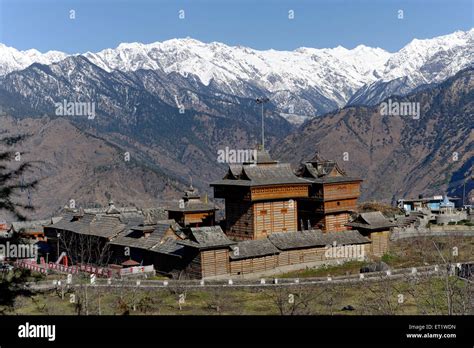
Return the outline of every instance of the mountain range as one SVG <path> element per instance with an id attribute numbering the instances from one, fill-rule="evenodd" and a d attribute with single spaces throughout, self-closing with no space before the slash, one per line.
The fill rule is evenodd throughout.
<path id="1" fill-rule="evenodd" d="M 247 98 L 264 95 L 270 98 L 278 114 L 294 124 L 300 124 L 307 119 L 348 105 L 367 104 L 373 105 L 391 95 L 404 95 L 417 88 L 442 81 L 464 68 L 471 66 L 474 60 L 474 29 L 467 31 L 458 31 L 448 35 L 422 40 L 415 39 L 397 52 L 391 53 L 379 48 L 373 48 L 361 45 L 349 50 L 340 46 L 328 49 L 321 49 L 301 47 L 293 51 L 257 50 L 240 46 L 228 46 L 219 42 L 205 43 L 190 38 L 176 39 L 148 44 L 136 43 L 123 43 L 114 49 L 106 49 L 99 52 L 70 55 L 61 52 L 53 51 L 42 54 L 35 50 L 20 51 L 0 44 L 0 75 L 24 69 L 35 62 L 48 65 L 59 62 L 67 57 L 78 59 L 84 57 L 108 73 L 121 72 L 153 71 L 162 76 L 174 74 L 177 80 L 175 84 L 163 86 L 171 97 L 162 99 L 174 107 L 180 99 L 187 99 L 178 88 L 190 84 L 206 95 L 221 94 Z M 145 88 L 154 88 L 146 81 L 142 81 Z M 193 108 L 184 101 L 184 107 Z"/>
<path id="2" fill-rule="evenodd" d="M 36 214 L 42 217 L 56 210 L 73 197 L 80 204 L 91 202 L 105 204 L 109 198 L 118 198 L 122 204 L 155 205 L 157 201 L 175 198 L 191 182 L 202 191 L 210 193 L 208 182 L 223 175 L 227 164 L 216 161 L 219 149 L 253 149 L 260 141 L 260 108 L 255 102 L 255 97 L 268 96 L 271 101 L 265 105 L 266 146 L 280 158 L 293 161 L 307 158 L 318 149 L 329 158 L 340 159 L 341 153 L 349 151 L 350 161 L 341 165 L 366 179 L 362 199 L 394 200 L 395 196 L 460 188 L 450 183 L 452 177 L 462 177 L 471 171 L 473 99 L 472 73 L 474 29 L 426 40 L 414 40 L 396 53 L 361 45 L 351 50 L 341 47 L 329 49 L 300 48 L 293 51 L 261 51 L 239 46 L 233 47 L 218 43 L 205 43 L 192 39 L 178 39 L 149 44 L 129 43 L 99 52 L 70 55 L 55 51 L 42 54 L 35 50 L 21 51 L 0 44 L 0 101 L 3 132 L 33 134 L 23 147 L 28 159 L 42 159 L 34 175 L 44 182 L 32 200 L 39 208 Z M 388 98 L 406 98 L 421 105 L 421 116 L 418 121 L 397 117 L 381 117 L 376 105 Z M 96 117 L 58 115 L 57 103 L 94 103 Z M 460 161 L 446 165 L 449 151 L 460 153 Z M 130 163 L 123 160 L 125 153 L 130 153 Z M 62 188 L 54 190 L 56 181 Z"/>
<path id="3" fill-rule="evenodd" d="M 372 199 L 394 204 L 398 198 L 416 198 L 419 194 L 428 195 L 448 194 L 462 198 L 465 181 L 466 197 L 471 196 L 474 200 L 474 182 L 470 179 L 474 174 L 474 68 L 467 68 L 437 85 L 403 96 L 393 96 L 383 102 L 393 105 L 402 105 L 407 103 L 420 106 L 420 115 L 382 114 L 380 106 L 350 106 L 343 109 L 309 121 L 279 144 L 275 150 L 276 157 L 296 164 L 307 159 L 317 150 L 326 158 L 335 160 L 349 173 L 365 179 L 362 185 L 362 200 Z"/>

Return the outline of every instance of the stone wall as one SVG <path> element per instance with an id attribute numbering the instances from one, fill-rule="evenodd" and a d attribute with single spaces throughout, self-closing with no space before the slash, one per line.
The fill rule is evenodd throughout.
<path id="1" fill-rule="evenodd" d="M 404 228 L 394 228 L 391 233 L 390 238 L 393 241 L 406 238 L 425 237 L 455 236 L 470 237 L 474 237 L 474 226 L 452 225 L 446 226 L 433 226 L 429 228 L 415 227 L 411 226 Z"/>

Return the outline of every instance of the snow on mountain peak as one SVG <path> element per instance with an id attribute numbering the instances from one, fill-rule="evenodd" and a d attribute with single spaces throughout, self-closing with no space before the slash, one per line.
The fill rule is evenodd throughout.
<path id="1" fill-rule="evenodd" d="M 243 46 L 231 46 L 218 42 L 205 43 L 189 37 L 150 43 L 121 43 L 115 48 L 110 48 L 97 52 L 87 52 L 81 55 L 108 72 L 115 70 L 131 72 L 141 69 L 161 71 L 168 74 L 174 72 L 184 76 L 193 75 L 205 85 L 214 84 L 221 92 L 248 97 L 249 92 L 259 88 L 275 98 L 280 108 L 286 108 L 293 103 L 292 98 L 302 93 L 313 96 L 325 105 L 335 104 L 340 107 L 344 106 L 357 91 L 369 85 L 405 77 L 409 84 L 416 85 L 441 81 L 474 61 L 474 28 L 467 31 L 458 31 L 451 34 L 423 40 L 415 39 L 394 54 L 378 47 L 374 48 L 361 44 L 351 49 L 339 45 L 333 48 L 319 48 L 301 47 L 292 51 L 266 50 L 258 50 Z M 35 62 L 49 64 L 62 60 L 69 55 L 56 51 L 41 53 L 34 49 L 22 51 L 0 44 L 0 76 L 15 70 L 21 70 Z M 304 112 L 314 112 L 314 109 L 308 108 Z"/>
<path id="2" fill-rule="evenodd" d="M 31 49 L 24 51 L 20 51 L 12 47 L 10 47 L 0 43 L 0 76 L 7 74 L 13 71 L 24 69 L 34 63 L 49 64 L 60 61 L 68 56 L 66 53 L 55 51 L 49 51 L 45 53 L 42 53 L 35 49 Z"/>

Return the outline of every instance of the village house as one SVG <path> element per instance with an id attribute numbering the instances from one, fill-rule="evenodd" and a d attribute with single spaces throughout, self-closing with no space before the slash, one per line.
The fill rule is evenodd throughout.
<path id="1" fill-rule="evenodd" d="M 439 213 L 440 209 L 440 206 L 443 201 L 445 196 L 441 195 L 430 196 L 428 197 L 424 197 L 421 195 L 417 198 L 408 198 L 398 199 L 397 203 L 398 207 L 402 209 L 407 213 L 417 211 L 424 212 L 429 211 L 435 214 Z M 461 199 L 454 197 L 448 197 L 448 201 L 455 202 Z"/>

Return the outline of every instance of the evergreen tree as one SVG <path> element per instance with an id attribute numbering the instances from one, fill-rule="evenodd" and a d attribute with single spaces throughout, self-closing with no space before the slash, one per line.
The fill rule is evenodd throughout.
<path id="1" fill-rule="evenodd" d="M 36 180 L 23 182 L 22 177 L 26 172 L 32 168 L 32 163 L 18 160 L 18 156 L 22 156 L 11 148 L 23 141 L 27 137 L 24 135 L 19 135 L 0 138 L 0 212 L 5 211 L 18 220 L 22 221 L 27 220 L 23 212 L 35 210 L 30 204 L 25 204 L 21 203 L 16 200 L 21 190 L 27 190 L 34 189 L 39 181 Z M 17 161 L 19 164 L 15 165 Z"/>

